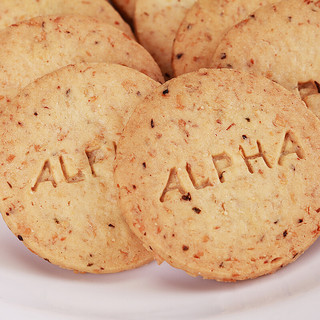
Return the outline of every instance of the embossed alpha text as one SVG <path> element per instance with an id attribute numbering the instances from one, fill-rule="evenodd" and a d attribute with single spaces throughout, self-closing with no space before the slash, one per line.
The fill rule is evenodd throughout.
<path id="1" fill-rule="evenodd" d="M 245 150 L 242 145 L 239 145 L 239 152 L 250 174 L 255 174 L 255 164 L 259 158 L 265 166 L 270 169 L 277 165 L 283 167 L 285 158 L 291 155 L 295 154 L 299 160 L 305 158 L 304 152 L 295 135 L 292 131 L 288 131 L 285 135 L 282 146 L 281 151 L 276 163 L 270 163 L 266 154 L 267 154 L 260 141 L 256 141 L 258 151 L 256 154 L 250 155 L 246 154 Z M 220 184 L 225 183 L 225 179 L 224 174 L 227 168 L 233 165 L 232 157 L 225 152 L 217 155 L 212 155 L 213 169 L 216 173 Z M 160 197 L 160 202 L 165 202 L 167 193 L 174 190 L 178 190 L 183 196 L 187 191 L 181 186 L 176 167 L 170 170 L 168 181 Z M 192 170 L 191 166 L 187 162 L 186 167 L 186 171 L 193 186 L 197 190 L 203 189 L 214 185 L 208 178 L 200 183 L 197 180 Z"/>
<path id="2" fill-rule="evenodd" d="M 36 192 L 40 184 L 46 182 L 50 182 L 55 189 L 58 185 L 58 182 L 56 181 L 52 166 L 49 159 L 45 160 L 37 179 L 35 183 L 31 189 L 34 192 Z M 87 159 L 87 163 L 89 171 L 93 177 L 97 177 L 98 175 L 96 171 L 95 165 L 101 162 L 106 158 L 106 154 L 101 147 L 93 150 L 85 150 L 84 155 Z M 64 179 L 66 183 L 78 183 L 85 180 L 86 177 L 84 173 L 81 169 L 78 169 L 76 173 L 72 175 L 68 172 L 66 163 L 63 155 L 59 155 L 59 168 L 61 171 Z M 116 149 L 116 145 L 113 141 L 113 149 L 112 151 L 115 155 Z"/>

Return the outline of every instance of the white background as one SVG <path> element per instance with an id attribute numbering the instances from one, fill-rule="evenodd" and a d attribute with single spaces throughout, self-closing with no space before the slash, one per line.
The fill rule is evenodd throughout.
<path id="1" fill-rule="evenodd" d="M 131 320 L 152 319 L 247 319 L 319 319 L 320 291 L 320 242 L 318 241 L 294 263 L 271 275 L 252 280 L 235 283 L 223 283 L 191 277 L 182 271 L 174 269 L 165 263 L 159 267 L 155 262 L 136 270 L 109 275 L 76 274 L 54 266 L 32 254 L 10 232 L 0 217 L 0 320 L 13 319 L 33 320 L 82 319 L 127 319 Z"/>

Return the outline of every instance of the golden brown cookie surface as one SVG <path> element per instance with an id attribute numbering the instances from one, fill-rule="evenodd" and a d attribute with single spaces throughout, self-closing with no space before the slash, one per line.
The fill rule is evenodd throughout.
<path id="1" fill-rule="evenodd" d="M 320 93 L 320 73 L 319 46 L 317 45 L 320 41 L 320 5 L 319 1 L 284 0 L 273 5 L 269 5 L 259 9 L 247 19 L 230 29 L 221 42 L 217 49 L 212 61 L 212 67 L 224 67 L 247 71 L 264 76 L 278 83 L 301 96 L 308 103 L 319 103 L 319 98 L 306 98 L 311 95 L 316 95 Z M 320 110 L 320 104 L 309 106 L 314 110 Z"/>
<path id="2" fill-rule="evenodd" d="M 173 71 L 176 76 L 186 73 L 199 70 L 201 68 L 210 67 L 213 55 L 223 36 L 229 28 L 247 17 L 251 13 L 259 7 L 276 1 L 273 0 L 199 0 L 189 9 L 178 30 L 173 47 L 172 60 Z"/>
<path id="3" fill-rule="evenodd" d="M 6 223 L 16 236 L 32 251 L 53 263 L 65 268 L 82 272 L 103 273 L 116 272 L 134 268 L 150 261 L 152 257 L 128 228 L 121 215 L 117 202 L 117 195 L 113 180 L 113 163 L 119 138 L 123 128 L 134 108 L 148 92 L 157 87 L 158 83 L 135 70 L 118 65 L 98 64 L 82 64 L 66 67 L 44 77 L 25 88 L 1 117 L 2 124 L 0 133 L 2 144 L 0 154 L 1 197 L 0 210 Z"/>
<path id="4" fill-rule="evenodd" d="M 119 187 L 121 208 L 130 227 L 146 244 L 152 247 L 155 253 L 175 267 L 181 268 L 191 274 L 224 281 L 231 281 L 252 278 L 273 272 L 294 260 L 308 248 L 320 234 L 320 188 L 318 183 L 320 171 L 320 136 L 319 121 L 295 95 L 266 79 L 231 70 L 203 70 L 176 78 L 156 89 L 136 110 L 128 123 L 118 146 L 115 175 L 115 180 Z"/>
<path id="5" fill-rule="evenodd" d="M 55 15 L 65 15 L 76 14 L 96 17 L 97 18 L 118 28 L 126 33 L 133 38 L 133 34 L 128 24 L 123 21 L 123 20 L 116 10 L 105 0 L 94 0 L 96 1 L 88 0 L 84 1 L 74 0 L 53 0 L 55 1 L 48 0 L 2 0 L 0 3 L 0 29 L 10 26 L 12 24 L 38 16 Z"/>
<path id="6" fill-rule="evenodd" d="M 145 49 L 121 31 L 95 18 L 75 15 L 60 17 L 53 16 L 47 17 L 40 17 L 16 24 L 0 31 L 0 96 L 14 97 L 21 88 L 38 78 L 57 69 L 73 63 L 86 62 L 99 62 L 118 63 L 139 70 L 159 82 L 163 79 L 159 67 Z"/>
<path id="7" fill-rule="evenodd" d="M 171 63 L 173 42 L 180 24 L 184 17 L 187 11 L 193 4 L 196 0 L 168 0 L 164 1 L 154 0 L 137 0 L 134 18 L 135 29 L 138 40 L 152 55 L 159 65 L 166 79 L 173 77 L 173 73 Z"/>

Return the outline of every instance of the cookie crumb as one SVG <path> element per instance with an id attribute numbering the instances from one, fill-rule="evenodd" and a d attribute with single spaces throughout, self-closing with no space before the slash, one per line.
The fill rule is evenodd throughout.
<path id="1" fill-rule="evenodd" d="M 189 192 L 187 194 L 182 196 L 181 199 L 185 201 L 191 201 L 192 200 L 191 195 Z"/>
<path id="2" fill-rule="evenodd" d="M 176 55 L 176 57 L 178 60 L 181 59 L 182 55 L 183 57 L 183 53 L 180 53 Z"/>
<path id="3" fill-rule="evenodd" d="M 169 89 L 168 88 L 166 89 L 162 92 L 163 95 L 167 95 L 169 93 Z"/>
<path id="4" fill-rule="evenodd" d="M 192 209 L 195 213 L 200 214 L 201 213 L 201 209 L 197 208 L 198 207 L 193 207 Z"/>
<path id="5" fill-rule="evenodd" d="M 226 59 L 227 56 L 226 53 L 221 53 L 220 59 L 222 59 L 220 60 Z"/>

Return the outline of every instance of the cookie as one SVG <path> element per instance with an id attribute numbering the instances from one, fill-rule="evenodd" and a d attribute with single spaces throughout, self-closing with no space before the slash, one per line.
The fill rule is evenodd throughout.
<path id="1" fill-rule="evenodd" d="M 136 0 L 113 0 L 112 2 L 114 5 L 130 23 L 131 21 L 132 23 L 134 14 Z"/>
<path id="2" fill-rule="evenodd" d="M 113 164 L 121 131 L 135 107 L 147 93 L 157 87 L 158 83 L 135 70 L 118 65 L 98 64 L 81 64 L 66 67 L 44 77 L 29 85 L 12 101 L 12 105 L 1 118 L 3 124 L 0 130 L 2 142 L 0 156 L 1 195 L 0 210 L 6 223 L 15 235 L 33 252 L 45 259 L 64 268 L 82 272 L 101 273 L 111 273 L 135 268 L 152 260 L 152 256 L 130 230 L 121 215 L 117 203 L 117 191 L 113 181 Z"/>
<path id="3" fill-rule="evenodd" d="M 188 8 L 192 6 L 195 0 L 170 0 L 166 1 L 152 0 L 137 0 L 134 18 L 135 31 L 139 42 L 149 51 L 159 65 L 166 79 L 172 78 L 173 74 L 171 63 L 172 51 L 173 42 L 180 24 L 184 17 Z"/>
<path id="4" fill-rule="evenodd" d="M 319 93 L 307 95 L 304 99 L 304 101 L 310 110 L 320 119 L 320 88 L 318 92 Z"/>
<path id="5" fill-rule="evenodd" d="M 285 0 L 275 4 L 266 6 L 258 10 L 248 18 L 231 29 L 225 36 L 218 47 L 212 61 L 212 67 L 225 67 L 248 71 L 258 75 L 262 75 L 280 84 L 299 95 L 299 91 L 304 100 L 313 102 L 320 100 L 314 97 L 307 100 L 308 95 L 317 95 L 320 91 L 320 62 L 318 58 L 320 50 L 316 44 L 320 42 L 320 1 Z M 320 109 L 320 106 L 309 106 L 313 109 Z"/>
<path id="6" fill-rule="evenodd" d="M 2 0 L 0 3 L 0 29 L 10 26 L 12 24 L 38 16 L 55 15 L 64 15 L 77 14 L 96 17 L 118 28 L 130 36 L 134 37 L 131 29 L 129 25 L 125 23 L 117 11 L 105 0 L 94 0 L 83 1 L 73 0 L 54 0 L 56 1 L 34 0 Z"/>
<path id="7" fill-rule="evenodd" d="M 180 76 L 159 87 L 138 106 L 128 123 L 119 142 L 115 170 L 115 180 L 119 190 L 121 208 L 129 225 L 136 235 L 160 257 L 175 267 L 180 268 L 192 275 L 224 281 L 232 281 L 253 278 L 273 272 L 298 258 L 319 237 L 320 227 L 320 123 L 316 116 L 306 108 L 301 100 L 281 86 L 267 79 L 238 71 L 228 70 L 201 69 L 201 71 Z"/>
<path id="8" fill-rule="evenodd" d="M 141 71 L 157 81 L 162 81 L 163 79 L 160 69 L 148 52 L 141 46 L 121 31 L 95 18 L 82 16 L 65 16 L 61 17 L 52 16 L 48 17 L 39 17 L 10 26 L 0 32 L 0 97 L 3 101 L 14 97 L 21 88 L 38 78 L 57 69 L 72 63 L 87 62 L 101 62 L 118 63 Z"/>
<path id="9" fill-rule="evenodd" d="M 179 28 L 173 45 L 172 62 L 172 66 L 175 76 L 198 70 L 202 68 L 210 67 L 213 55 L 223 36 L 228 29 L 245 18 L 259 7 L 271 3 L 275 2 L 275 0 L 231 0 L 199 0 L 188 11 Z"/>

